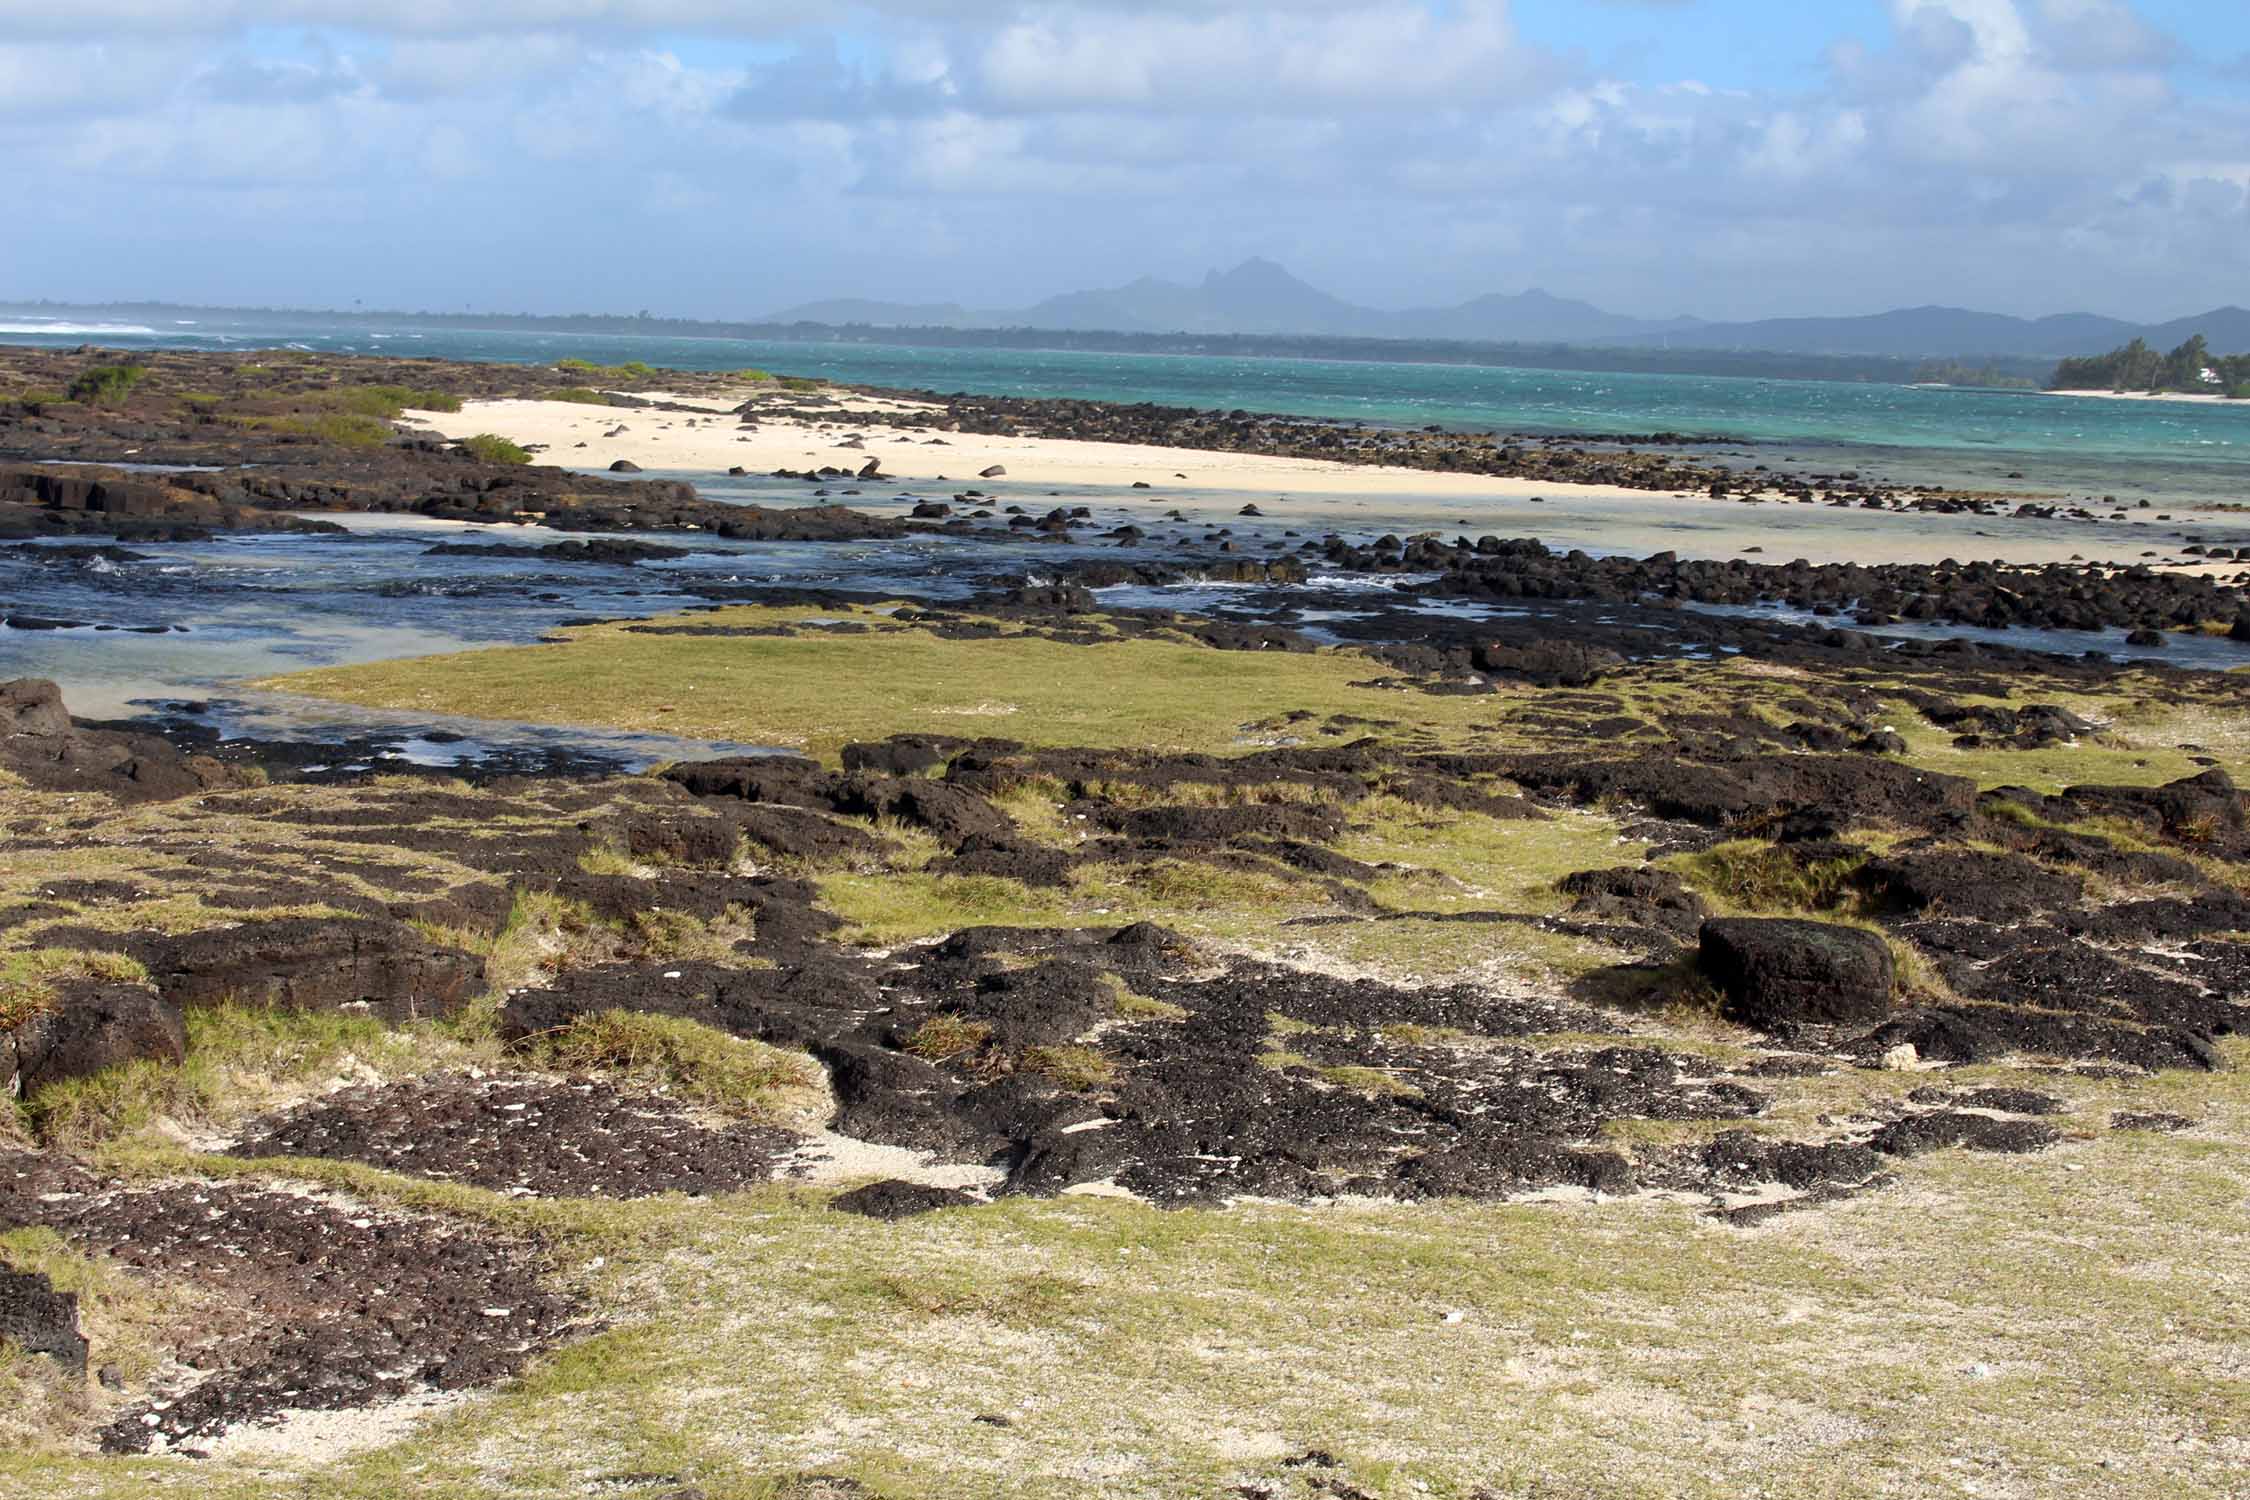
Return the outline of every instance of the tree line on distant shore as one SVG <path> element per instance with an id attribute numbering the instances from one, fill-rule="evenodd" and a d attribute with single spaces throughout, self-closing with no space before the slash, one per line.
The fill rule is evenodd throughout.
<path id="1" fill-rule="evenodd" d="M 2062 360 L 2048 384 L 2051 390 L 2211 394 L 2250 401 L 2250 355 L 2212 355 L 2203 335 L 2198 334 L 2167 354 L 2156 351 L 2139 338 L 2121 348 L 2102 355 Z"/>

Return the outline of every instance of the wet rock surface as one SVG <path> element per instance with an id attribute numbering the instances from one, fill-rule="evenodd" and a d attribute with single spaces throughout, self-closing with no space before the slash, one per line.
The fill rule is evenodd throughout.
<path id="1" fill-rule="evenodd" d="M 70 717 L 55 683 L 38 678 L 0 682 L 0 770 L 35 788 L 60 791 L 98 791 L 123 800 L 166 799 L 212 789 L 246 784 L 249 779 L 239 770 L 202 756 L 185 753 L 155 733 L 98 730 L 80 726 Z"/>

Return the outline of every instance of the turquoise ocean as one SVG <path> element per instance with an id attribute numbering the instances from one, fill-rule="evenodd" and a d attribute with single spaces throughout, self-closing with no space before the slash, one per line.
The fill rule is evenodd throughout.
<path id="1" fill-rule="evenodd" d="M 2250 502 L 2250 404 L 2106 401 L 2027 393 L 1860 383 L 1546 371 L 1434 364 L 918 347 L 865 341 L 785 342 L 366 325 L 344 317 L 231 324 L 214 313 L 195 323 L 121 324 L 67 322 L 0 314 L 0 342 L 120 348 L 240 349 L 266 347 L 532 363 L 571 357 L 705 370 L 753 367 L 859 384 L 980 394 L 1060 397 L 1337 418 L 1390 426 L 1428 426 L 1540 434 L 1639 435 L 1666 432 L 1706 439 L 1705 452 L 1729 462 L 1816 470 L 1854 469 L 1889 481 L 2196 503 Z"/>

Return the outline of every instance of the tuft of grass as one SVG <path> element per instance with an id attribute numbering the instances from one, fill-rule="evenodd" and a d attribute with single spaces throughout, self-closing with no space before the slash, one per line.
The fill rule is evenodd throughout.
<path id="1" fill-rule="evenodd" d="M 1134 990 L 1120 976 L 1104 976 L 1113 994 L 1113 1012 L 1119 1019 L 1131 1021 L 1146 1020 L 1180 1021 L 1188 1018 L 1189 1012 L 1182 1007 L 1144 995 Z"/>
<path id="2" fill-rule="evenodd" d="M 1757 840 L 1733 840 L 1678 860 L 1675 867 L 1694 887 L 1736 912 L 1755 913 L 1831 911 L 1849 895 L 1848 879 L 1860 862 L 1853 857 L 1802 864 L 1779 847 Z"/>
<path id="3" fill-rule="evenodd" d="M 1066 893 L 1035 891 L 1017 881 L 995 876 L 942 876 L 923 872 L 822 876 L 818 881 L 822 906 L 848 923 L 841 940 L 857 945 L 879 946 L 940 936 L 971 926 L 992 925 L 1042 926 L 1082 926 L 1100 923 L 1106 918 L 1081 911 Z"/>
<path id="4" fill-rule="evenodd" d="M 694 960 L 722 964 L 735 962 L 735 942 L 751 935 L 754 923 L 746 909 L 738 907 L 729 910 L 725 924 L 741 934 L 741 938 L 715 930 L 713 925 L 688 913 L 656 908 L 639 910 L 632 914 L 630 934 L 646 957 L 661 960 Z"/>
<path id="5" fill-rule="evenodd" d="M 610 1073 L 734 1115 L 792 1127 L 816 1125 L 830 1110 L 823 1071 L 811 1057 L 732 1035 L 684 1018 L 612 1010 L 582 1017 L 563 1029 L 529 1040 L 522 1049 L 539 1063 L 565 1070 Z"/>
<path id="6" fill-rule="evenodd" d="M 1381 1069 L 1363 1066 L 1331 1066 L 1318 1069 L 1320 1079 L 1336 1087 L 1376 1097 L 1405 1098 L 1419 1098 L 1423 1095 L 1420 1089 Z"/>
<path id="7" fill-rule="evenodd" d="M 145 983 L 149 977 L 142 964 L 124 955 L 55 948 L 43 948 L 0 955 L 0 1032 L 9 1031 L 52 1009 L 58 1000 L 56 986 L 75 980 L 95 980 L 108 983 Z"/>
<path id="8" fill-rule="evenodd" d="M 992 1026 L 950 1013 L 940 1013 L 923 1022 L 906 1041 L 904 1050 L 927 1061 L 940 1062 L 972 1052 L 984 1046 L 992 1034 Z"/>
<path id="9" fill-rule="evenodd" d="M 642 878 L 648 874 L 647 868 L 614 843 L 598 843 L 582 852 L 576 862 L 583 873 L 592 875 L 631 878 Z"/>
<path id="10" fill-rule="evenodd" d="M 647 380 L 658 373 L 653 367 L 641 361 L 631 361 L 616 365 L 602 365 L 580 358 L 573 357 L 557 360 L 554 367 L 558 370 L 600 378 L 615 383 Z"/>
<path id="11" fill-rule="evenodd" d="M 1092 1092 L 1110 1085 L 1116 1081 L 1116 1068 L 1111 1060 L 1093 1048 L 1075 1045 L 1032 1046 L 1023 1051 L 1018 1060 L 1019 1070 L 1043 1075 L 1073 1092 Z"/>
<path id="12" fill-rule="evenodd" d="M 482 433 L 461 439 L 457 445 L 459 449 L 481 462 L 508 465 L 528 465 L 532 459 L 530 452 L 510 439 L 492 433 Z"/>
<path id="13" fill-rule="evenodd" d="M 603 394 L 589 387 L 575 386 L 542 393 L 541 399 L 568 403 L 605 406 L 609 403 Z"/>

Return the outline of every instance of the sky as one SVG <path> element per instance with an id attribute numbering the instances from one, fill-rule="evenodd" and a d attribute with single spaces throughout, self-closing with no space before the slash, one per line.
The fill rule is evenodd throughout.
<path id="1" fill-rule="evenodd" d="M 1345 298 L 1376 307 L 1428 306 L 1534 287 L 1640 316 L 1746 317 L 1864 312 L 1934 302 L 2026 315 L 2079 310 L 2156 321 L 2250 299 L 2250 2 L 2225 0 L 856 0 L 0 0 L 0 187 L 17 221 L 0 246 L 0 297 L 753 317 L 817 297 L 854 296 L 1003 308 L 1150 274 L 1180 281 L 1260 255 Z"/>

